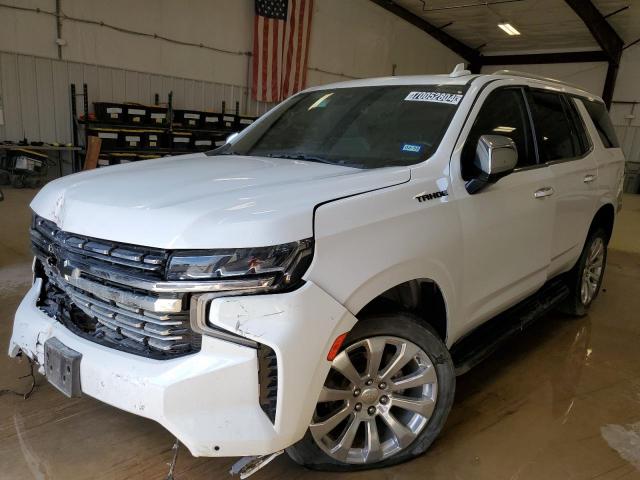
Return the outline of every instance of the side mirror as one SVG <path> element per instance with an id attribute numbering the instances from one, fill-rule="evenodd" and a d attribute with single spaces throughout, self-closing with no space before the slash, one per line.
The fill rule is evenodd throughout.
<path id="1" fill-rule="evenodd" d="M 513 171 L 517 165 L 518 155 L 516 146 L 512 139 L 501 135 L 482 135 L 479 140 L 476 149 L 474 164 L 480 171 L 479 176 L 467 182 L 466 187 L 467 191 L 471 194 L 476 193 L 489 184 L 497 182 L 501 178 L 507 175 Z"/>
<path id="2" fill-rule="evenodd" d="M 226 143 L 229 143 L 235 139 L 239 134 L 239 132 L 234 132 L 236 133 L 233 133 L 226 138 Z"/>

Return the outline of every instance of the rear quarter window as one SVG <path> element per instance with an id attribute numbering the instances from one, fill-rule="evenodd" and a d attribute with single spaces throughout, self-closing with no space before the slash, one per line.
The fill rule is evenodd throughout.
<path id="1" fill-rule="evenodd" d="M 592 101 L 582 98 L 580 99 L 585 107 L 600 137 L 605 148 L 619 148 L 619 143 L 613 126 L 604 104 L 596 101 Z"/>

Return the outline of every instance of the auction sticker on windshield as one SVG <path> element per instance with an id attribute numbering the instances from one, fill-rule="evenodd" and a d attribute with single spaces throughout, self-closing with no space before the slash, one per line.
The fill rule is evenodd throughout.
<path id="1" fill-rule="evenodd" d="M 405 99 L 405 101 L 416 101 L 438 103 L 443 103 L 447 104 L 458 105 L 463 96 L 462 94 L 457 94 L 438 92 L 426 92 L 414 91 L 409 93 Z"/>

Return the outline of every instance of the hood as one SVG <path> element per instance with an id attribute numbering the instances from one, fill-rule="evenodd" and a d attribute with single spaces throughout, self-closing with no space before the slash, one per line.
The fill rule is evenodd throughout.
<path id="1" fill-rule="evenodd" d="M 238 156 L 208 156 L 203 153 L 143 161 L 74 174 L 51 182 L 44 187 L 30 205 L 37 214 L 54 222 L 63 230 L 93 237 L 127 243 L 169 249 L 190 248 L 234 248 L 273 245 L 313 237 L 313 210 L 316 205 L 338 198 L 398 184 L 410 180 L 410 170 L 405 167 L 364 170 L 341 166 L 274 158 Z"/>

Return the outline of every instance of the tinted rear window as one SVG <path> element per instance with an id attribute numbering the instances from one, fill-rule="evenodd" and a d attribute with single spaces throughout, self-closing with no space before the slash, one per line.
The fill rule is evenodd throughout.
<path id="1" fill-rule="evenodd" d="M 605 148 L 619 148 L 619 143 L 609 116 L 604 104 L 594 101 L 590 101 L 585 99 L 581 99 L 587 110 L 593 122 Z"/>
<path id="2" fill-rule="evenodd" d="M 545 91 L 532 90 L 531 95 L 533 102 L 532 112 L 538 139 L 538 143 L 543 161 L 552 161 L 569 159 L 578 157 L 581 153 L 581 147 L 579 138 L 568 112 L 563 103 L 562 97 L 558 94 Z"/>

